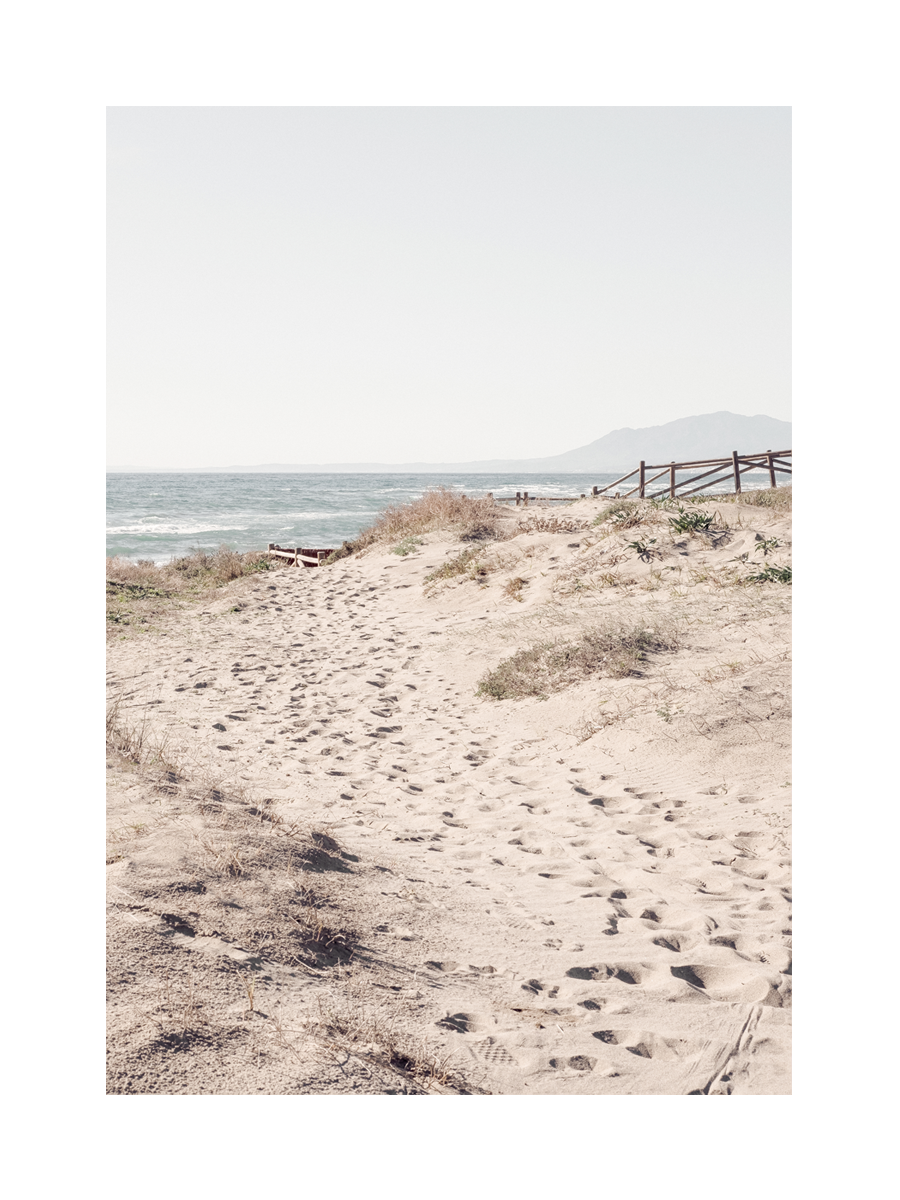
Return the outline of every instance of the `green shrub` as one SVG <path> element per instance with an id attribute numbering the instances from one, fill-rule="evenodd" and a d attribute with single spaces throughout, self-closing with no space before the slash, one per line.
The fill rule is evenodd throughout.
<path id="1" fill-rule="evenodd" d="M 792 570 L 791 566 L 778 567 L 768 565 L 761 571 L 757 573 L 746 577 L 744 582 L 749 583 L 779 582 L 785 584 L 792 584 Z"/>
<path id="2" fill-rule="evenodd" d="M 713 524 L 713 516 L 701 510 L 687 510 L 680 508 L 677 516 L 668 518 L 668 523 L 673 530 L 682 533 L 708 532 Z"/>

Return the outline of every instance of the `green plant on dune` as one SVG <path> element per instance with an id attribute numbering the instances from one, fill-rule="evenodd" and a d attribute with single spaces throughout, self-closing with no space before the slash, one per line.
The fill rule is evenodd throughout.
<path id="1" fill-rule="evenodd" d="M 652 538 L 647 542 L 642 542 L 638 540 L 626 543 L 627 548 L 632 549 L 636 552 L 637 556 L 644 561 L 649 561 L 654 553 L 652 547 L 658 539 Z"/>
<path id="2" fill-rule="evenodd" d="M 397 545 L 393 547 L 391 552 L 399 556 L 406 556 L 414 551 L 419 546 L 423 544 L 423 539 L 408 534 Z"/>
<path id="3" fill-rule="evenodd" d="M 743 581 L 747 583 L 753 583 L 776 582 L 786 584 L 792 584 L 792 570 L 791 566 L 776 567 L 769 565 L 759 572 L 748 576 Z"/>
<path id="4" fill-rule="evenodd" d="M 332 553 L 322 560 L 322 565 L 329 565 L 351 555 L 360 549 L 360 545 L 354 541 L 344 540 L 339 548 L 335 549 Z"/>
<path id="5" fill-rule="evenodd" d="M 677 516 L 668 518 L 668 523 L 674 531 L 683 533 L 708 532 L 713 524 L 714 517 L 702 510 L 686 510 L 680 507 Z"/>
<path id="6" fill-rule="evenodd" d="M 639 501 L 626 499 L 615 499 L 603 511 L 594 518 L 591 524 L 595 527 L 604 524 L 608 524 L 614 529 L 623 529 L 632 527 L 642 523 L 646 517 Z"/>

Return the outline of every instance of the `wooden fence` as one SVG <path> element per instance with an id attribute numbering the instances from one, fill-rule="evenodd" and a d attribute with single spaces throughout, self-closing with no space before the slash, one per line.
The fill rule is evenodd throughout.
<path id="1" fill-rule="evenodd" d="M 309 567 L 319 566 L 326 557 L 335 551 L 332 549 L 298 548 L 286 548 L 269 542 L 267 552 L 271 555 L 284 558 L 292 561 L 294 565 Z"/>
<path id="2" fill-rule="evenodd" d="M 592 488 L 591 496 L 603 496 L 637 475 L 637 482 L 624 496 L 637 496 L 641 498 L 656 498 L 667 494 L 672 498 L 695 494 L 727 480 L 733 480 L 735 493 L 741 494 L 741 475 L 754 470 L 768 471 L 770 487 L 777 488 L 777 474 L 792 475 L 791 469 L 786 460 L 792 460 L 792 450 L 768 451 L 758 454 L 742 455 L 735 451 L 727 458 L 651 464 L 641 461 L 639 466 L 606 486 Z M 496 503 L 528 506 L 561 502 L 573 502 L 587 497 L 585 493 L 575 496 L 532 496 L 526 491 L 510 496 L 495 496 L 488 491 L 487 497 Z M 648 493 L 647 487 L 667 475 L 666 486 Z M 677 479 L 677 472 L 694 471 L 698 468 L 707 468 L 698 474 L 693 474 L 687 479 Z M 692 486 L 702 480 L 699 486 Z"/>
<path id="3" fill-rule="evenodd" d="M 578 496 L 530 496 L 528 491 L 515 493 L 515 496 L 503 497 L 495 497 L 493 493 L 488 492 L 486 497 L 497 503 L 514 503 L 516 507 L 522 505 L 526 506 L 538 504 L 547 504 L 559 502 L 571 502 L 586 498 L 585 492 Z"/>
<path id="4" fill-rule="evenodd" d="M 592 494 L 596 496 L 605 494 L 637 475 L 638 483 L 625 494 L 623 498 L 637 494 L 640 498 L 656 498 L 668 494 L 672 499 L 679 495 L 685 496 L 707 490 L 711 487 L 726 480 L 733 480 L 735 494 L 741 494 L 741 475 L 752 470 L 768 471 L 771 488 L 777 487 L 777 474 L 793 475 L 787 460 L 792 460 L 792 450 L 783 451 L 767 451 L 760 454 L 742 455 L 734 450 L 729 458 L 702 460 L 652 465 L 642 461 L 637 468 L 602 488 L 593 487 Z M 676 472 L 691 471 L 699 467 L 707 469 L 684 480 L 676 480 Z M 647 492 L 648 486 L 664 476 L 668 476 L 667 484 L 657 491 Z M 647 471 L 658 473 L 648 477 Z M 691 486 L 704 479 L 699 486 Z"/>

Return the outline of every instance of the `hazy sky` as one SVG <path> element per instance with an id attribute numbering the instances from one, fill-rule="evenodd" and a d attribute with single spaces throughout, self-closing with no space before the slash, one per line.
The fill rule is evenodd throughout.
<path id="1" fill-rule="evenodd" d="M 276 462 L 441 461 L 550 455 L 574 448 L 622 426 L 641 427 L 718 409 L 790 419 L 790 109 L 782 108 L 168 108 L 109 109 L 109 463 L 203 467 Z"/>

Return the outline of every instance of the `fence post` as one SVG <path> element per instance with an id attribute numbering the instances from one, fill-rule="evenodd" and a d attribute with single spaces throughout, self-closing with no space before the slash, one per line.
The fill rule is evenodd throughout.
<path id="1" fill-rule="evenodd" d="M 672 462 L 670 466 L 670 498 L 675 499 L 676 484 L 675 475 L 676 475 L 674 462 Z"/>
<path id="2" fill-rule="evenodd" d="M 770 450 L 766 455 L 770 478 L 770 485 L 773 489 L 777 487 L 776 475 L 773 463 L 773 456 Z"/>
<path id="3" fill-rule="evenodd" d="M 529 494 L 526 490 L 524 493 L 524 506 L 527 507 L 529 503 Z"/>
<path id="4" fill-rule="evenodd" d="M 516 496 L 516 504 L 517 508 L 520 504 L 521 500 L 521 493 L 517 491 Z"/>
<path id="5" fill-rule="evenodd" d="M 592 495 L 595 496 L 598 494 L 598 487 L 599 486 L 595 485 L 592 488 Z"/>
<path id="6" fill-rule="evenodd" d="M 737 451 L 732 451 L 732 458 L 735 486 L 735 492 L 737 496 L 741 493 L 741 488 L 740 471 Z"/>
<path id="7" fill-rule="evenodd" d="M 642 500 L 645 495 L 645 461 L 641 459 L 639 470 L 639 496 Z"/>

